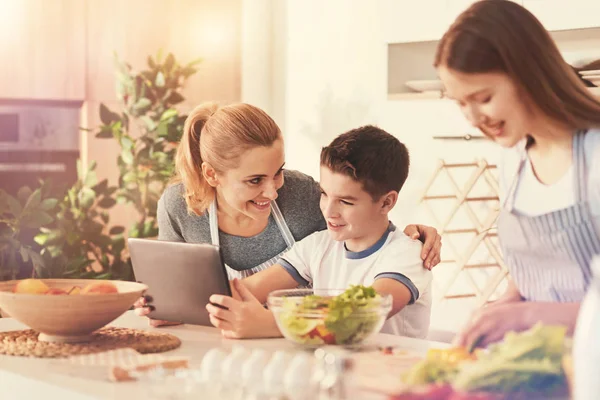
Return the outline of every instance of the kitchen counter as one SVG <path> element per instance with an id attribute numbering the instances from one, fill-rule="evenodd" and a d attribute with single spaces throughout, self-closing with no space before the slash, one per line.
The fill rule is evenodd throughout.
<path id="1" fill-rule="evenodd" d="M 139 382 L 114 383 L 103 377 L 88 379 L 59 370 L 56 359 L 29 358 L 0 355 L 0 396 L 3 400 L 42 399 L 76 400 L 83 399 L 127 399 L 148 398 L 149 387 Z M 182 345 L 178 349 L 160 354 L 184 356 L 190 357 L 191 367 L 199 365 L 204 354 L 209 350 L 217 347 L 227 351 L 237 344 L 251 350 L 259 347 L 270 352 L 281 350 L 292 352 L 301 350 L 301 348 L 284 339 L 236 340 L 224 339 L 216 328 L 188 325 L 157 328 L 149 327 L 146 320 L 129 311 L 109 325 L 114 326 L 150 330 L 155 329 L 173 334 L 181 339 Z M 431 347 L 446 347 L 446 344 L 384 334 L 378 334 L 369 341 L 368 345 L 391 346 L 408 349 L 424 354 Z M 26 326 L 11 318 L 0 318 L 0 331 L 27 329 Z M 368 398 L 385 398 L 378 396 L 368 396 Z M 360 398 L 367 398 L 362 394 Z"/>

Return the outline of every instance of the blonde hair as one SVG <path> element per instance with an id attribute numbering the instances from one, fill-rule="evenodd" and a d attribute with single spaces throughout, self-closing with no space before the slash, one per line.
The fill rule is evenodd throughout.
<path id="1" fill-rule="evenodd" d="M 463 12 L 444 35 L 438 45 L 434 63 L 435 67 L 444 66 L 463 73 L 503 72 L 508 74 L 522 89 L 529 98 L 545 115 L 573 129 L 587 129 L 600 125 L 600 102 L 594 97 L 574 71 L 564 60 L 552 38 L 536 17 L 523 7 L 511 1 L 503 0 L 484 0 L 476 2 Z"/>
<path id="2" fill-rule="evenodd" d="M 281 138 L 281 132 L 274 120 L 262 110 L 249 104 L 239 103 L 226 106 L 220 106 L 215 103 L 205 103 L 196 107 L 185 120 L 183 135 L 176 154 L 176 176 L 174 181 L 183 183 L 185 189 L 184 196 L 189 211 L 199 215 L 204 213 L 215 197 L 215 190 L 206 180 L 202 171 L 202 163 L 207 162 L 218 172 L 223 172 L 231 168 L 236 168 L 239 156 L 249 149 L 259 146 L 269 147 L 277 140 Z"/>

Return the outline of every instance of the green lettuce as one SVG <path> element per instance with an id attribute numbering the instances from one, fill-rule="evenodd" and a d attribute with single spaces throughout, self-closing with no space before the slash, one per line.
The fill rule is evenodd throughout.
<path id="1" fill-rule="evenodd" d="M 346 291 L 335 297 L 327 297 L 312 295 L 304 297 L 300 303 L 292 299 L 285 299 L 279 319 L 287 334 L 291 336 L 300 343 L 313 344 L 322 344 L 326 342 L 321 337 L 313 333 L 318 327 L 322 327 L 327 336 L 332 334 L 336 344 L 351 344 L 360 342 L 370 335 L 380 322 L 381 318 L 377 309 L 372 311 L 364 309 L 377 305 L 381 298 L 372 287 L 358 285 L 349 287 Z M 302 315 L 306 313 L 318 314 L 310 318 Z M 319 311 L 324 312 L 324 319 L 318 316 Z"/>
<path id="2" fill-rule="evenodd" d="M 564 384 L 564 376 L 562 368 L 563 347 L 567 328 L 559 326 L 545 326 L 538 324 L 529 330 L 521 333 L 510 332 L 506 334 L 503 341 L 489 347 L 489 351 L 480 353 L 477 361 L 463 362 L 452 382 L 454 387 L 461 390 L 472 391 L 480 390 L 491 391 L 511 392 L 518 391 L 522 392 L 546 390 L 552 390 Z"/>

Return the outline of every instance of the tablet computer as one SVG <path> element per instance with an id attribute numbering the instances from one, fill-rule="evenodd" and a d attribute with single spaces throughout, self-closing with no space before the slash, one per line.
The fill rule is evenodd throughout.
<path id="1" fill-rule="evenodd" d="M 147 239 L 129 238 L 128 242 L 132 265 L 136 280 L 149 286 L 146 294 L 152 297 L 151 305 L 155 308 L 149 314 L 149 318 L 199 325 L 212 326 L 209 319 L 209 315 L 205 307 L 211 295 L 216 294 L 231 296 L 231 292 L 228 277 L 219 247 L 209 244 L 194 244 L 179 242 L 172 242 Z"/>

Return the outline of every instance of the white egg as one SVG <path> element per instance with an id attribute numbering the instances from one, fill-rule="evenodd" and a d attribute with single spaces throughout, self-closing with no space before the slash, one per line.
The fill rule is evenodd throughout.
<path id="1" fill-rule="evenodd" d="M 240 346 L 234 346 L 231 352 L 223 361 L 221 365 L 222 379 L 230 379 L 230 381 L 232 377 L 239 377 L 241 374 L 242 366 L 244 362 L 248 357 L 249 353 L 246 349 Z M 235 382 L 235 378 L 233 381 Z"/>
<path id="2" fill-rule="evenodd" d="M 268 363 L 265 367 L 263 374 L 263 380 L 265 389 L 268 394 L 274 396 L 282 394 L 284 390 L 283 387 L 283 378 L 286 370 L 286 366 L 288 361 L 288 357 L 284 351 L 276 351 Z"/>
<path id="3" fill-rule="evenodd" d="M 301 400 L 310 398 L 310 386 L 312 367 L 312 357 L 304 353 L 297 353 L 290 363 L 284 375 L 283 383 L 286 395 L 293 400 Z"/>
<path id="4" fill-rule="evenodd" d="M 228 355 L 219 348 L 213 348 L 206 353 L 203 358 L 201 364 L 202 382 L 218 381 L 221 377 L 222 363 Z"/>
<path id="5" fill-rule="evenodd" d="M 241 377 L 242 375 L 242 383 L 246 388 L 250 388 L 256 386 L 261 386 L 262 377 L 263 371 L 268 361 L 267 354 L 264 350 L 260 349 L 254 349 L 249 358 L 243 363 Z"/>

